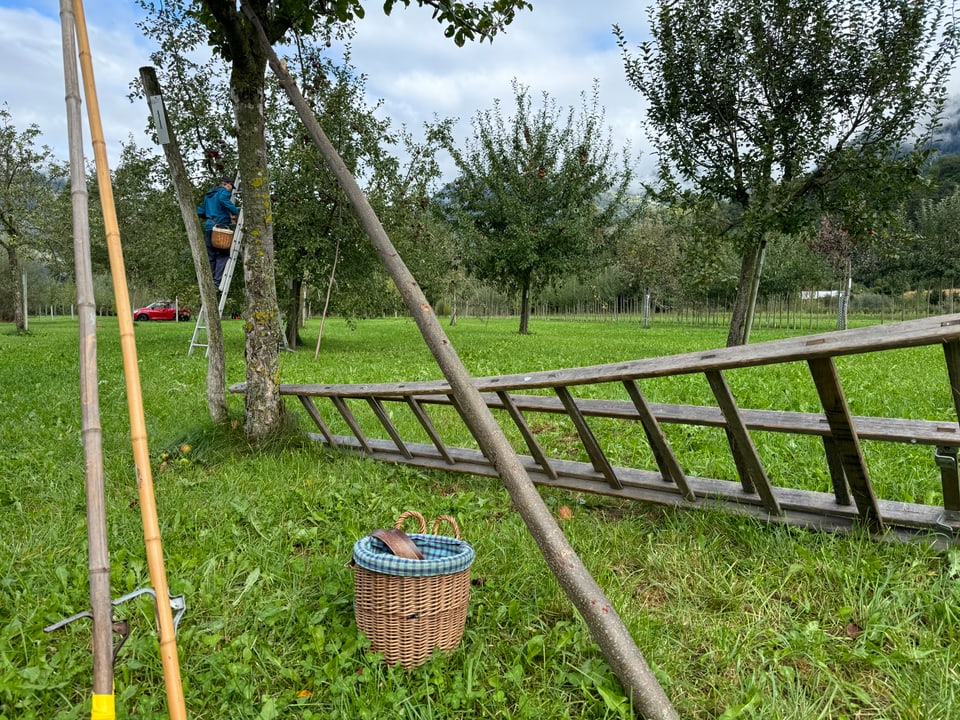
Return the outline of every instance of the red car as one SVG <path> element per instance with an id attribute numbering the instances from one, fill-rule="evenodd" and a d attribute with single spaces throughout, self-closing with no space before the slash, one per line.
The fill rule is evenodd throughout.
<path id="1" fill-rule="evenodd" d="M 162 320 L 171 321 L 177 319 L 184 321 L 189 321 L 191 317 L 191 313 L 188 307 L 180 307 L 178 316 L 176 303 L 168 301 L 157 301 L 145 307 L 136 309 L 133 314 L 135 321 Z"/>

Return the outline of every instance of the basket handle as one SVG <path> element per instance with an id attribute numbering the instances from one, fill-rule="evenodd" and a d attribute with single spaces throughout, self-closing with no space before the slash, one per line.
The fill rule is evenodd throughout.
<path id="1" fill-rule="evenodd" d="M 370 536 L 374 537 L 380 540 L 389 548 L 392 553 L 398 557 L 409 559 L 424 560 L 424 555 L 412 540 L 400 529 L 395 528 L 393 529 L 378 529 L 371 532 Z"/>
<path id="2" fill-rule="evenodd" d="M 434 521 L 432 529 L 432 534 L 436 535 L 439 528 L 444 520 L 451 525 L 453 529 L 455 538 L 459 540 L 460 538 L 460 529 L 456 521 L 452 516 L 446 515 L 439 515 Z"/>
<path id="3" fill-rule="evenodd" d="M 417 511 L 409 510 L 404 512 L 399 516 L 394 525 L 394 529 L 400 530 L 407 519 L 412 517 L 418 519 L 420 528 L 419 533 L 426 533 L 426 521 L 423 515 Z"/>

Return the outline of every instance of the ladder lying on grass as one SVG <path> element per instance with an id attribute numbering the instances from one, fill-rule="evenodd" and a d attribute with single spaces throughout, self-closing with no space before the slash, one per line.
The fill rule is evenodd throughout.
<path id="1" fill-rule="evenodd" d="M 240 256 L 243 238 L 243 208 L 240 209 L 235 227 L 228 260 L 224 270 L 219 288 L 218 313 L 222 317 L 232 281 L 232 277 Z M 188 351 L 188 356 L 192 354 L 194 348 L 199 347 L 208 348 L 206 317 L 206 308 L 204 304 L 199 311 L 195 327 Z"/>
<path id="2" fill-rule="evenodd" d="M 902 540 L 926 536 L 940 546 L 960 542 L 960 483 L 957 466 L 960 428 L 955 418 L 960 405 L 960 314 L 686 354 L 573 369 L 474 379 L 488 406 L 510 419 L 518 443 L 523 443 L 530 454 L 519 457 L 533 481 L 542 485 L 687 508 L 719 508 L 776 522 L 827 530 L 845 530 L 861 525 L 877 536 Z M 457 406 L 445 381 L 383 384 L 331 385 L 283 384 L 280 393 L 298 398 L 321 433 L 313 436 L 324 443 L 385 461 L 495 477 L 492 463 L 477 449 L 447 446 L 437 428 L 453 431 L 446 418 L 438 424 L 427 411 L 427 406 Z M 953 409 L 950 419 L 938 420 L 852 416 L 835 362 L 836 357 L 942 344 Z M 878 498 L 860 441 L 921 445 L 933 448 L 932 472 L 939 470 L 938 504 L 923 504 Z M 740 408 L 727 381 L 726 372 L 787 363 L 806 363 L 823 413 Z M 830 485 L 828 492 L 773 484 L 753 438 L 762 432 L 819 437 Z M 735 481 L 687 475 L 664 425 L 722 428 L 739 478 Z M 702 373 L 717 405 L 658 404 L 648 402 L 639 383 L 659 378 Z M 589 462 L 551 457 L 527 416 L 566 415 Z M 601 437 L 645 443 L 654 458 L 656 470 L 614 465 L 590 424 L 598 418 L 625 424 Z M 405 441 L 397 427 L 421 429 L 430 443 Z M 592 395 L 621 395 L 619 399 L 574 398 L 572 387 Z M 333 410 L 329 423 L 318 409 L 316 399 L 327 399 Z M 349 436 L 333 433 L 334 422 L 349 428 Z M 809 468 L 791 468 L 791 474 L 815 475 Z M 871 393 L 896 392 L 896 388 L 871 388 Z M 630 431 L 639 422 L 643 437 Z M 243 393 L 243 383 L 230 390 Z"/>

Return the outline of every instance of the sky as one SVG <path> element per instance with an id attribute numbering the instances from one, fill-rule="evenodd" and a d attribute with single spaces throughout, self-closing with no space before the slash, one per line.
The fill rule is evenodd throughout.
<path id="1" fill-rule="evenodd" d="M 464 138 L 470 133 L 470 120 L 500 97 L 508 114 L 512 108 L 512 79 L 527 87 L 537 103 L 545 92 L 563 108 L 581 106 L 581 92 L 589 94 L 596 79 L 615 147 L 629 147 L 639 172 L 652 171 L 653 161 L 642 127 L 643 103 L 640 94 L 626 84 L 621 54 L 611 30 L 616 22 L 633 46 L 647 37 L 646 0 L 535 0 L 533 12 L 525 11 L 493 43 L 469 44 L 461 49 L 445 37 L 428 10 L 414 6 L 395 9 L 389 18 L 383 14 L 379 0 L 366 3 L 367 17 L 360 21 L 351 43 L 351 63 L 366 76 L 369 105 L 384 101 L 380 113 L 417 134 L 424 123 L 437 117 L 458 119 L 457 132 Z M 35 123 L 42 131 L 41 143 L 49 146 L 62 160 L 68 157 L 59 6 L 59 0 L 0 0 L 0 106 L 4 103 L 19 131 Z M 141 12 L 136 3 L 111 0 L 88 0 L 84 7 L 109 162 L 114 168 L 122 145 L 132 137 L 139 145 L 153 147 L 146 133 L 147 113 L 144 101 L 129 101 L 130 84 L 148 62 L 152 46 L 142 37 L 135 23 Z M 85 155 L 92 158 L 87 121 L 84 114 Z"/>
<path id="2" fill-rule="evenodd" d="M 527 87 L 536 102 L 545 92 L 562 108 L 581 106 L 581 93 L 590 93 L 595 79 L 616 148 L 629 147 L 640 180 L 654 174 L 655 161 L 642 122 L 645 112 L 643 97 L 626 83 L 622 57 L 611 30 L 614 23 L 621 27 L 632 49 L 649 37 L 647 11 L 650 0 L 534 0 L 534 10 L 520 13 L 504 34 L 489 42 L 456 47 L 424 8 L 399 6 L 389 18 L 383 14 L 379 0 L 370 0 L 351 44 L 351 64 L 367 78 L 368 106 L 383 102 L 379 113 L 418 136 L 423 124 L 437 117 L 459 119 L 455 130 L 461 139 L 470 136 L 470 119 L 501 98 L 506 113 L 513 109 L 511 80 Z M 0 0 L 0 106 L 5 106 L 19 131 L 35 123 L 42 131 L 42 141 L 64 160 L 68 158 L 59 9 L 59 0 Z M 142 12 L 133 0 L 87 0 L 85 11 L 109 162 L 115 168 L 123 143 L 133 139 L 139 146 L 154 147 L 146 132 L 147 112 L 143 100 L 129 101 L 130 86 L 153 49 L 135 25 Z M 960 97 L 960 72 L 950 81 L 953 101 Z M 85 155 L 93 157 L 84 116 Z M 447 158 L 443 165 L 452 180 L 453 163 Z M 341 48 L 333 47 L 330 57 L 342 59 Z"/>

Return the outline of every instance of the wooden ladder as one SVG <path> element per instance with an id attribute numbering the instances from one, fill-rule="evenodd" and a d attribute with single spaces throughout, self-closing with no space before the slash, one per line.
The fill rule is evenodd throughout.
<path id="1" fill-rule="evenodd" d="M 960 405 L 960 314 L 714 350 L 571 369 L 479 378 L 473 381 L 490 408 L 509 419 L 513 434 L 529 453 L 519 456 L 532 480 L 542 485 L 680 507 L 721 509 L 774 522 L 827 530 L 846 530 L 862 526 L 877 537 L 902 540 L 924 538 L 940 546 L 960 543 L 960 483 L 957 464 L 960 430 L 956 419 Z M 452 432 L 449 413 L 438 424 L 427 408 L 457 407 L 446 382 L 337 385 L 282 384 L 280 394 L 297 397 L 320 433 L 312 435 L 322 443 L 384 461 L 495 477 L 492 463 L 477 448 L 448 446 L 437 427 Z M 837 357 L 923 346 L 941 344 L 953 406 L 951 418 L 939 420 L 853 416 L 834 361 Z M 872 483 L 861 441 L 932 446 L 935 472 L 939 472 L 941 502 L 929 505 L 879 498 Z M 740 408 L 727 380 L 728 371 L 785 363 L 803 363 L 813 381 L 822 413 Z M 819 437 L 831 486 L 817 491 L 773 484 L 753 437 L 760 432 Z M 738 478 L 734 480 L 688 476 L 664 425 L 722 428 Z M 709 384 L 715 406 L 649 403 L 641 387 L 643 380 L 701 373 Z M 617 437 L 617 430 L 598 436 L 591 424 L 596 418 L 625 424 L 622 436 L 633 438 L 627 426 L 639 424 L 656 466 L 655 470 L 613 464 L 600 438 Z M 551 457 L 529 415 L 567 416 L 587 461 Z M 575 398 L 572 390 L 592 387 L 588 394 L 610 395 L 615 387 L 620 398 Z M 403 439 L 400 428 L 413 429 L 429 443 Z M 329 422 L 317 406 L 320 399 L 330 404 Z M 335 421 L 349 429 L 349 434 L 336 434 L 330 429 Z M 237 384 L 230 391 L 243 393 L 245 384 Z"/>

